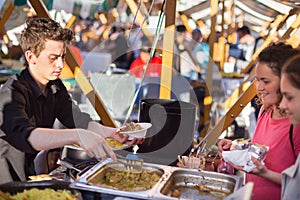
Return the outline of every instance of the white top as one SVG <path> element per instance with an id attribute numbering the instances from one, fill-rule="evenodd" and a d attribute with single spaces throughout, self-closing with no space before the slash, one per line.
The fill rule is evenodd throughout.
<path id="1" fill-rule="evenodd" d="M 300 199 L 300 155 L 299 153 L 296 163 L 282 172 L 282 184 L 281 199 L 284 200 L 289 200 L 294 199 L 292 200 Z"/>

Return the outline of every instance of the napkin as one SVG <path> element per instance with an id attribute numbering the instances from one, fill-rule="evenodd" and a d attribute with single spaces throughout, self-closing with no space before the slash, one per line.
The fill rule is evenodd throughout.
<path id="1" fill-rule="evenodd" d="M 256 166 L 255 165 L 252 161 L 251 158 L 252 156 L 259 160 L 264 164 L 263 161 L 267 153 L 268 149 L 268 147 L 262 147 L 259 145 L 253 144 L 248 145 L 248 148 L 240 150 L 238 149 L 237 149 L 229 151 L 223 151 L 222 154 L 223 159 L 227 162 L 230 162 L 238 166 L 243 166 L 243 170 L 247 172 L 249 172 L 253 170 Z"/>

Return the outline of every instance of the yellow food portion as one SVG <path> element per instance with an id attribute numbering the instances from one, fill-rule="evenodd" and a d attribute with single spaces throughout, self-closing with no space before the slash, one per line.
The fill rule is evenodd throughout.
<path id="1" fill-rule="evenodd" d="M 40 199 L 47 200 L 76 200 L 78 196 L 77 194 L 72 194 L 70 191 L 66 190 L 60 190 L 48 189 L 43 189 L 31 188 L 33 189 L 25 190 L 14 195 L 8 194 L 7 195 L 13 200 L 42 200 Z M 0 195 L 0 200 L 1 200 L 1 196 Z"/>
<path id="2" fill-rule="evenodd" d="M 114 139 L 112 138 L 106 138 L 106 140 L 110 146 L 110 147 L 115 148 L 121 147 L 125 145 L 121 143 L 120 143 Z"/>
<path id="3" fill-rule="evenodd" d="M 51 176 L 47 174 L 38 174 L 40 175 L 29 176 L 29 179 L 32 180 L 36 181 L 37 180 L 51 179 Z"/>
<path id="4" fill-rule="evenodd" d="M 114 148 L 118 148 L 123 146 L 126 144 L 123 144 L 112 138 L 105 138 L 107 143 L 108 143 L 110 147 Z M 73 146 L 79 147 L 81 146 L 77 144 L 73 144 Z"/>

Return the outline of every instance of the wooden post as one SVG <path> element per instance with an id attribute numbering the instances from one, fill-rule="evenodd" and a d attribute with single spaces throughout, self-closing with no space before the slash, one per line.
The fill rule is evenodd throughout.
<path id="1" fill-rule="evenodd" d="M 136 16 L 137 21 L 141 27 L 143 32 L 150 40 L 151 42 L 152 40 L 152 36 L 150 32 L 148 30 L 148 25 L 145 21 L 144 23 L 144 17 L 140 11 L 139 12 L 138 7 L 134 0 L 126 0 L 126 4 L 127 3 L 130 10 L 133 15 L 135 15 L 137 12 L 137 18 Z"/>
<path id="2" fill-rule="evenodd" d="M 299 28 L 294 32 L 293 37 L 292 37 L 287 40 L 286 39 L 286 43 L 291 45 L 295 48 L 299 46 L 300 42 L 300 28 Z"/>
<path id="3" fill-rule="evenodd" d="M 284 34 L 281 38 L 281 40 L 285 40 L 285 39 L 289 38 L 290 34 L 294 31 L 294 29 L 299 27 L 300 25 L 300 15 L 299 13 L 294 21 Z"/>
<path id="4" fill-rule="evenodd" d="M 181 19 L 185 27 L 188 32 L 192 32 L 194 30 L 189 26 L 188 22 L 189 18 L 187 16 L 181 12 L 182 13 L 179 13 Z"/>
<path id="5" fill-rule="evenodd" d="M 4 40 L 5 44 L 8 44 L 9 40 L 7 34 L 6 35 L 6 30 L 4 28 L 5 23 L 6 23 L 9 17 L 13 11 L 15 7 L 13 3 L 11 3 L 5 12 L 3 16 L 0 20 L 0 32 Z"/>
<path id="6" fill-rule="evenodd" d="M 72 26 L 76 19 L 76 16 L 72 15 L 72 16 L 69 20 L 65 26 L 65 28 L 70 28 Z"/>
<path id="7" fill-rule="evenodd" d="M 176 1 L 172 0 L 167 0 L 166 3 L 166 7 L 165 9 L 166 13 L 165 26 L 163 43 L 162 60 L 162 70 L 161 74 L 160 93 L 160 98 L 163 99 L 170 99 L 171 95 L 172 78 L 173 60 L 174 45 L 175 37 L 175 21 L 176 5 Z"/>
<path id="8" fill-rule="evenodd" d="M 67 47 L 67 50 L 66 61 L 68 65 L 74 74 L 74 76 L 79 86 L 83 92 L 88 98 L 93 106 L 94 106 L 96 111 L 100 117 L 103 124 L 107 126 L 116 127 L 117 127 L 114 120 L 113 119 L 110 115 L 99 95 L 96 92 L 92 85 L 86 77 L 75 57 L 71 51 L 69 47 Z M 32 6 L 36 12 L 39 17 L 50 18 L 50 16 L 47 10 L 47 9 L 41 0 L 30 0 L 30 2 Z"/>
<path id="9" fill-rule="evenodd" d="M 222 18 L 221 23 L 221 36 L 224 36 L 225 32 L 224 26 L 225 24 L 225 0 L 221 0 L 222 5 L 221 16 L 221 20 Z"/>
<path id="10" fill-rule="evenodd" d="M 204 121 L 206 122 L 210 121 L 210 114 L 212 99 L 210 92 L 212 91 L 213 73 L 213 68 L 214 62 L 212 61 L 214 49 L 214 46 L 216 35 L 215 29 L 218 10 L 218 0 L 211 0 L 210 4 L 211 10 L 211 15 L 210 13 L 211 19 L 211 33 L 209 38 L 210 58 L 208 63 L 206 79 L 206 95 L 204 105 Z M 206 125 L 203 131 L 202 130 L 202 134 L 206 134 L 206 132 L 210 126 L 210 123 L 206 123 Z"/>
<path id="11" fill-rule="evenodd" d="M 211 32 L 209 40 L 210 53 L 210 57 L 213 57 L 213 52 L 214 50 L 213 45 L 215 41 L 216 33 L 216 29 L 215 31 L 216 25 L 217 16 L 218 10 L 218 0 L 211 0 L 210 6 L 211 8 L 211 15 L 210 13 L 211 21 L 211 29 L 210 33 Z"/>

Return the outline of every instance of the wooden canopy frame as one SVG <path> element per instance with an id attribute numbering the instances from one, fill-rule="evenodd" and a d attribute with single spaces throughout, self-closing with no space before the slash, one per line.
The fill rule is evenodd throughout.
<path id="1" fill-rule="evenodd" d="M 96 111 L 99 115 L 104 125 L 115 127 L 117 127 L 113 119 L 110 115 L 103 102 L 81 69 L 79 64 L 69 47 L 67 47 L 67 52 L 66 61 L 72 71 L 79 86 L 95 108 Z M 256 82 L 254 79 L 250 85 L 240 96 L 227 112 L 220 120 L 205 136 L 203 140 L 207 140 L 207 146 L 211 146 L 216 143 L 220 135 L 233 121 L 256 94 L 256 90 L 255 86 Z M 165 52 L 163 52 L 163 67 L 166 66 L 168 69 L 172 64 L 174 42 L 175 22 L 175 17 L 176 3 L 172 0 L 167 0 L 166 25 L 166 32 L 164 40 L 165 41 L 167 36 L 172 42 L 171 44 L 164 42 L 164 46 Z M 294 9 L 287 15 L 279 15 L 272 25 L 276 25 L 276 30 L 269 35 L 261 47 L 255 53 L 251 61 L 247 67 L 243 72 L 248 71 L 250 67 L 254 64 L 254 62 L 261 50 L 271 43 L 278 35 L 278 31 L 282 28 L 288 18 L 298 12 L 298 9 Z M 300 33 L 299 29 L 300 19 L 300 14 L 298 14 L 297 18 L 285 33 L 281 39 L 285 39 L 290 38 L 291 41 L 300 43 Z M 214 28 L 216 24 L 216 15 L 218 7 L 217 0 L 212 0 L 210 4 L 212 9 L 211 16 L 212 21 L 211 36 L 209 42 L 211 48 L 210 53 L 212 58 L 213 47 L 212 43 L 215 37 L 214 32 L 215 34 Z M 45 6 L 41 0 L 29 0 L 29 1 L 39 17 L 51 18 Z M 1 34 L 3 34 L 3 27 L 14 7 L 13 3 L 0 21 Z M 173 75 L 166 72 L 167 71 L 172 71 L 163 69 L 162 76 L 166 78 Z M 171 88 L 170 81 L 162 82 L 162 85 L 167 88 Z M 169 98 L 169 93 L 167 92 L 159 97 Z M 208 80 L 207 85 L 209 90 L 212 85 L 211 80 Z M 212 71 L 208 70 L 208 77 L 211 77 Z M 131 0 L 125 0 L 132 6 L 133 5 Z M 251 72 L 249 77 L 245 81 L 244 83 L 248 81 L 253 72 Z M 297 30 L 291 37 L 290 35 L 296 28 Z M 238 88 L 239 91 L 244 91 L 239 88 Z M 295 40 L 291 39 L 295 36 Z"/>
<path id="2" fill-rule="evenodd" d="M 9 17 L 13 11 L 15 7 L 13 3 L 11 3 L 5 12 L 3 16 L 0 20 L 0 33 L 2 36 L 6 44 L 8 44 L 8 38 L 6 33 L 6 29 L 5 31 L 4 26 L 7 21 Z"/>

